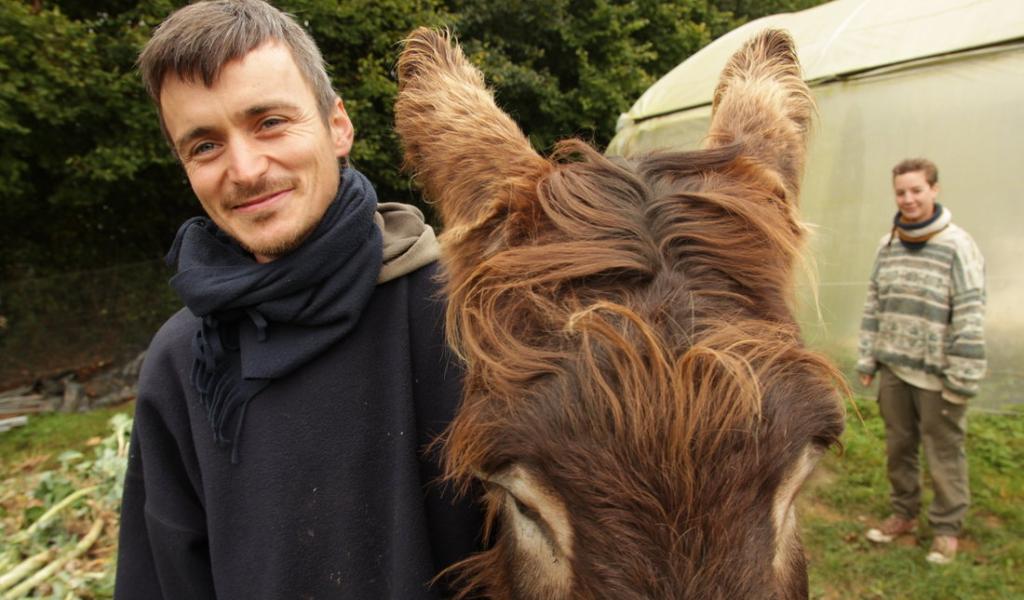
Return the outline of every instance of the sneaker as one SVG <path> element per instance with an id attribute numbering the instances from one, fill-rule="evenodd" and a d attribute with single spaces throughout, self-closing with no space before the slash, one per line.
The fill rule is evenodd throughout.
<path id="1" fill-rule="evenodd" d="M 896 538 L 902 535 L 912 533 L 916 528 L 917 524 L 916 519 L 909 519 L 896 515 L 892 515 L 883 522 L 880 528 L 871 528 L 866 532 L 866 536 L 870 541 L 878 543 L 887 543 L 891 542 Z"/>
<path id="2" fill-rule="evenodd" d="M 958 539 L 954 536 L 938 535 L 934 538 L 929 554 L 925 557 L 928 562 L 941 565 L 948 564 L 954 560 L 957 551 Z"/>

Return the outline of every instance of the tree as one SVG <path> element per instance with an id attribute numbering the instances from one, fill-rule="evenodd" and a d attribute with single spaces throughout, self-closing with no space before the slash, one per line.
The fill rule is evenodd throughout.
<path id="1" fill-rule="evenodd" d="M 616 120 L 647 87 L 676 64 L 731 27 L 730 16 L 701 0 L 662 2 L 651 0 L 511 0 L 499 3 L 486 0 L 453 0 L 447 4 L 454 17 L 454 25 L 470 59 L 481 67 L 496 90 L 499 103 L 520 123 L 537 148 L 548 148 L 555 140 L 574 134 L 602 146 L 610 140 Z"/>
<path id="2" fill-rule="evenodd" d="M 181 170 L 162 138 L 155 113 L 134 70 L 134 59 L 156 24 L 186 0 L 112 0 L 103 4 L 81 0 L 0 0 L 0 190 L 0 281 L 27 275 L 111 265 L 162 256 L 181 220 L 200 212 Z M 776 10 L 802 7 L 816 0 L 771 0 L 757 3 L 740 0 L 504 0 L 279 0 L 275 3 L 305 24 L 319 44 L 357 130 L 352 162 L 372 178 L 382 199 L 420 203 L 408 175 L 401 172 L 401 150 L 392 128 L 396 84 L 391 73 L 401 38 L 417 25 L 450 26 L 495 89 L 499 103 L 518 121 L 538 149 L 545 152 L 555 140 L 575 134 L 603 146 L 613 136 L 616 119 L 655 80 L 691 54 L 742 21 Z"/>
<path id="3" fill-rule="evenodd" d="M 154 113 L 133 70 L 135 53 L 159 15 L 170 7 L 155 1 L 118 15 L 101 14 L 88 20 L 72 20 L 57 7 L 36 10 L 17 0 L 0 0 L 0 185 L 6 197 L 0 208 L 0 277 L 109 264 L 157 255 L 155 251 L 168 243 L 163 231 L 176 225 L 192 206 L 186 186 L 161 137 Z"/>

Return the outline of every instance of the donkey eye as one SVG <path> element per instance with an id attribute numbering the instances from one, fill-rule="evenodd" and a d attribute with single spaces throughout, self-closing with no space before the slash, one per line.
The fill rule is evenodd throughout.
<path id="1" fill-rule="evenodd" d="M 514 507 L 522 516 L 533 521 L 538 522 L 540 521 L 540 514 L 535 508 L 523 502 L 513 494 L 509 493 Z"/>

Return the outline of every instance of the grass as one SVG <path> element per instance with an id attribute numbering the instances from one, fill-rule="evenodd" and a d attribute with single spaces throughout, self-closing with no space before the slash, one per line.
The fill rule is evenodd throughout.
<path id="1" fill-rule="evenodd" d="M 923 517 L 916 537 L 908 535 L 887 546 L 875 546 L 863 538 L 864 529 L 881 521 L 889 512 L 884 452 L 884 429 L 874 401 L 858 397 L 856 402 L 864 421 L 851 409 L 844 440 L 844 453 L 828 455 L 800 498 L 800 511 L 804 541 L 810 561 L 811 598 L 833 600 L 898 598 L 903 599 L 989 599 L 1024 598 L 1024 579 L 1018 575 L 1024 559 L 1024 411 L 1000 415 L 971 412 L 968 418 L 968 455 L 973 503 L 967 518 L 960 554 L 954 564 L 938 567 L 923 561 L 932 536 Z M 132 411 L 132 404 L 80 414 L 58 414 L 32 417 L 29 425 L 0 435 L 0 479 L 23 476 L 54 468 L 62 451 L 72 448 L 83 452 L 109 433 L 108 419 L 115 413 Z M 105 536 L 106 555 L 112 554 L 117 527 L 110 527 Z M 931 499 L 926 491 L 925 507 Z"/>
<path id="2" fill-rule="evenodd" d="M 1024 439 L 1024 411 L 1008 414 L 969 413 L 967 446 L 972 498 L 957 560 L 949 566 L 935 566 L 923 561 L 933 536 L 923 515 L 916 536 L 906 536 L 889 545 L 876 546 L 863 537 L 864 531 L 889 515 L 889 488 L 885 473 L 884 428 L 874 400 L 858 398 L 857 405 L 864 419 L 861 423 L 851 409 L 844 440 L 844 452 L 826 457 L 801 499 L 803 536 L 810 563 L 811 598 L 827 599 L 967 599 L 999 599 L 1024 597 L 1024 580 L 1018 572 L 1024 563 Z M 931 500 L 929 480 L 925 479 L 924 511 Z"/>
<path id="3" fill-rule="evenodd" d="M 127 445 L 132 405 L 127 404 L 86 413 L 35 415 L 28 426 L 0 434 L 0 575 L 0 591 L 4 598 L 85 598 L 93 600 L 108 599 L 113 596 L 114 568 L 123 477 L 127 461 Z"/>
<path id="4" fill-rule="evenodd" d="M 31 415 L 28 424 L 0 434 L 0 480 L 16 475 L 19 471 L 52 469 L 57 466 L 57 455 L 66 450 L 75 450 L 83 452 L 96 440 L 109 434 L 108 422 L 113 414 L 126 412 L 130 414 L 134 411 L 134 402 L 79 413 L 58 413 Z"/>

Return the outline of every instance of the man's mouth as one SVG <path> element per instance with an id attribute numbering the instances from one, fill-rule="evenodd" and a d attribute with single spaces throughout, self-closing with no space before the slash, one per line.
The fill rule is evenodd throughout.
<path id="1" fill-rule="evenodd" d="M 274 192 L 261 195 L 234 206 L 231 210 L 244 213 L 259 211 L 271 207 L 293 190 L 290 188 Z"/>

